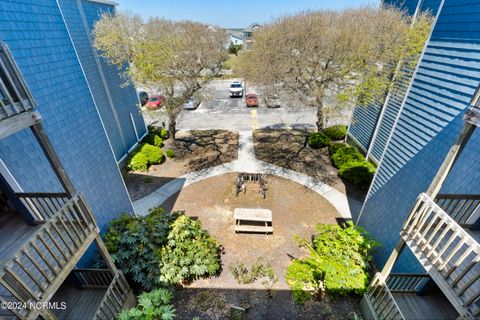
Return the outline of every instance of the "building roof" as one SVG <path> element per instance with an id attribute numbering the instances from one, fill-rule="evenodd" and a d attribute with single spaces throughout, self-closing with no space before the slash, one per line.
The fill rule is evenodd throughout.
<path id="1" fill-rule="evenodd" d="M 116 6 L 120 5 L 116 2 L 109 0 L 87 0 L 87 1 L 99 3 L 104 4 L 115 6 Z"/>

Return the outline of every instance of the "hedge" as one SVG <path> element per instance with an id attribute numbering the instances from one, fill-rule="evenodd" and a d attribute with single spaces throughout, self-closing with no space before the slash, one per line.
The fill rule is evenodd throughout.
<path id="1" fill-rule="evenodd" d="M 353 147 L 348 146 L 346 147 L 337 149 L 337 150 L 332 156 L 332 161 L 335 167 L 339 169 L 345 164 L 349 162 L 361 161 L 365 161 L 365 160 L 364 156 Z"/>
<path id="2" fill-rule="evenodd" d="M 164 156 L 162 151 L 159 147 L 148 144 L 144 144 L 140 147 L 139 152 L 144 154 L 147 157 L 149 164 L 159 164 L 163 162 L 164 160 Z"/>
<path id="3" fill-rule="evenodd" d="M 368 186 L 371 182 L 375 173 L 375 168 L 370 162 L 364 161 L 354 161 L 343 164 L 339 171 L 339 176 L 343 179 L 354 184 L 362 186 Z"/>
<path id="4" fill-rule="evenodd" d="M 348 147 L 349 146 L 343 143 L 334 143 L 329 146 L 329 150 L 330 154 L 331 155 L 335 154 L 339 149 Z"/>
<path id="5" fill-rule="evenodd" d="M 344 125 L 335 125 L 324 129 L 323 132 L 324 134 L 332 140 L 335 141 L 341 140 L 345 138 L 347 131 L 347 127 Z"/>
<path id="6" fill-rule="evenodd" d="M 163 146 L 163 141 L 161 137 L 158 134 L 154 133 L 149 133 L 145 138 L 143 141 L 143 142 L 154 146 L 161 147 Z"/>
<path id="7" fill-rule="evenodd" d="M 308 145 L 312 148 L 317 149 L 328 146 L 330 143 L 330 138 L 329 138 L 324 134 L 320 132 L 319 132 L 312 134 L 308 139 Z"/>
<path id="8" fill-rule="evenodd" d="M 129 167 L 131 170 L 138 171 L 147 171 L 148 169 L 148 159 L 146 155 L 144 153 L 138 152 L 130 159 L 129 163 Z"/>

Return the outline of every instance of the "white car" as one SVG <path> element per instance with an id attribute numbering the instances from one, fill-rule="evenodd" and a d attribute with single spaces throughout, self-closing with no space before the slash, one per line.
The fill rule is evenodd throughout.
<path id="1" fill-rule="evenodd" d="M 196 98 L 192 97 L 184 104 L 183 109 L 186 110 L 193 110 L 197 109 L 200 103 Z"/>
<path id="2" fill-rule="evenodd" d="M 229 91 L 231 99 L 233 97 L 243 97 L 243 88 L 242 83 L 238 81 L 234 81 L 230 86 L 230 87 Z"/>

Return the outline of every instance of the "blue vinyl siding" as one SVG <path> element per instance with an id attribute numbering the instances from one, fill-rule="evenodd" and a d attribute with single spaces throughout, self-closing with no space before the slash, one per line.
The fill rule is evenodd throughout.
<path id="1" fill-rule="evenodd" d="M 365 107 L 357 107 L 354 109 L 352 118 L 348 133 L 349 137 L 353 137 L 356 142 L 361 145 L 360 146 L 365 153 L 369 147 L 370 143 L 382 106 L 382 100 L 376 103 Z"/>
<path id="2" fill-rule="evenodd" d="M 106 78 L 109 91 L 113 100 L 114 107 L 117 111 L 122 132 L 128 147 L 132 147 L 137 141 L 132 120 L 132 115 L 134 120 L 139 137 L 141 137 L 146 133 L 146 129 L 140 109 L 137 93 L 133 85 L 125 81 L 119 74 L 124 70 L 119 70 L 117 66 L 112 65 L 103 58 L 99 57 L 101 68 Z M 88 26 L 92 32 L 95 22 L 100 18 L 103 13 L 114 13 L 114 7 L 108 5 L 82 0 L 82 5 L 87 21 Z"/>
<path id="3" fill-rule="evenodd" d="M 56 0 L 17 1 L 13 2 L 1 0 L 0 5 L 0 39 L 7 43 L 33 95 L 43 119 L 42 124 L 53 146 L 76 189 L 84 195 L 92 210 L 101 229 L 110 220 L 122 212 L 132 213 L 133 209 L 97 111 L 58 6 Z M 60 191 L 60 186 L 32 134 L 25 130 L 0 141 L 0 157 L 24 190 L 28 192 Z"/>
<path id="4" fill-rule="evenodd" d="M 414 15 L 417 7 L 418 3 L 419 0 L 383 0 L 383 4 L 396 7 L 402 10 L 404 10 L 410 15 Z"/>
<path id="5" fill-rule="evenodd" d="M 383 245 L 376 256 L 376 262 L 381 268 L 398 240 L 398 233 L 418 194 L 427 189 L 449 149 L 456 139 L 464 123 L 463 116 L 480 81 L 480 34 L 478 27 L 480 20 L 480 1 L 447 0 L 440 14 L 414 80 L 390 142 L 386 148 L 383 162 L 378 169 L 376 177 L 364 207 L 360 224 L 368 229 Z M 472 138 L 447 180 L 441 192 L 460 193 L 480 193 L 480 163 L 477 158 L 480 143 L 478 131 Z M 415 259 L 411 259 L 408 253 L 397 262 L 396 271 L 417 271 L 419 267 Z"/>

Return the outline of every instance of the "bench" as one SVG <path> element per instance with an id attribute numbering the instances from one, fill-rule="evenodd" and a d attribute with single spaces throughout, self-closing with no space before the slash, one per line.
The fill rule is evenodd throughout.
<path id="1" fill-rule="evenodd" d="M 246 232 L 269 233 L 273 233 L 272 218 L 272 214 L 271 210 L 267 209 L 240 208 L 239 208 L 234 209 L 235 228 L 235 232 Z"/>

